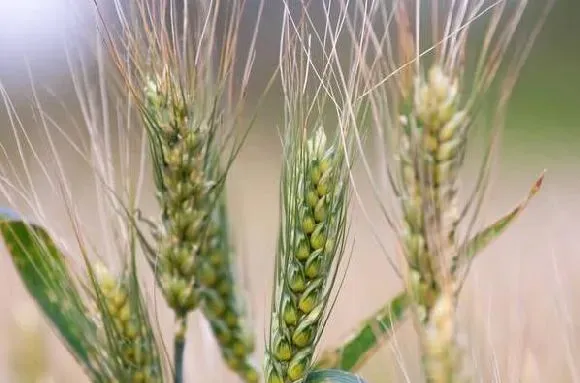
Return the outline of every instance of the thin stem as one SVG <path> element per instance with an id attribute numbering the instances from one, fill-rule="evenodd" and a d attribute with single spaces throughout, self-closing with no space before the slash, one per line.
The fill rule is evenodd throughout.
<path id="1" fill-rule="evenodd" d="M 187 327 L 187 320 L 186 316 L 178 315 L 176 318 L 177 329 L 175 333 L 174 340 L 174 369 L 175 373 L 174 378 L 174 383 L 183 383 L 183 362 L 184 356 Z"/>

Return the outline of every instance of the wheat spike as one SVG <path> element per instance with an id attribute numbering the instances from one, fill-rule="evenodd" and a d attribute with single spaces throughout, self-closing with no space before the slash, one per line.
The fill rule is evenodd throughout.
<path id="1" fill-rule="evenodd" d="M 161 382 L 160 372 L 158 367 L 154 362 L 158 357 L 156 349 L 149 344 L 146 324 L 143 323 L 135 305 L 131 300 L 128 280 L 121 278 L 115 278 L 104 265 L 98 263 L 95 268 L 96 280 L 99 292 L 102 296 L 102 307 L 100 307 L 100 327 L 103 327 L 103 331 L 110 331 L 111 335 L 107 334 L 113 351 L 110 356 L 121 359 L 111 365 L 119 364 L 124 373 L 123 375 L 133 383 L 148 383 Z"/>
<path id="2" fill-rule="evenodd" d="M 158 262 L 159 279 L 163 293 L 169 306 L 180 316 L 184 316 L 199 304 L 199 292 L 195 287 L 194 279 L 196 258 L 205 242 L 213 235 L 209 225 L 215 198 L 215 180 L 211 177 L 215 174 L 209 168 L 208 157 L 213 158 L 209 128 L 204 122 L 195 123 L 187 108 L 186 97 L 169 77 L 150 80 L 145 93 L 147 97 L 147 122 L 156 135 L 151 138 L 161 153 L 160 175 L 158 185 L 158 198 L 162 209 L 163 225 L 160 231 Z"/>
<path id="3" fill-rule="evenodd" d="M 340 178 L 340 161 L 334 145 L 327 147 L 324 132 L 320 128 L 313 137 L 308 140 L 307 145 L 297 146 L 298 153 L 293 154 L 294 159 L 287 164 L 284 188 L 289 188 L 284 208 L 283 235 L 280 243 L 278 263 L 276 269 L 276 295 L 273 302 L 272 317 L 266 364 L 266 382 L 271 383 L 283 383 L 299 381 L 305 377 L 310 368 L 315 346 L 322 328 L 322 323 L 326 305 L 329 299 L 329 291 L 333 283 L 333 265 L 341 257 L 336 244 L 340 245 L 344 234 L 345 190 Z"/>
<path id="4" fill-rule="evenodd" d="M 403 204 L 405 253 L 409 267 L 409 284 L 414 297 L 421 327 L 426 375 L 430 382 L 459 382 L 462 378 L 461 351 L 455 341 L 455 301 L 452 278 L 449 272 L 452 259 L 457 253 L 455 231 L 458 219 L 456 199 L 457 192 L 456 188 L 458 171 L 462 163 L 466 137 L 465 113 L 458 107 L 459 97 L 457 80 L 444 73 L 441 67 L 435 65 L 428 72 L 427 79 L 416 78 L 411 110 L 400 118 L 403 127 L 400 148 L 401 183 L 404 190 Z"/>
<path id="5" fill-rule="evenodd" d="M 259 381 L 259 373 L 251 358 L 254 348 L 254 342 L 253 335 L 247 327 L 243 310 L 242 294 L 239 290 L 240 282 L 236 280 L 234 255 L 229 243 L 227 224 L 228 226 L 225 202 L 221 201 L 218 211 L 214 212 L 212 224 L 216 227 L 216 235 L 208 241 L 200 253 L 196 268 L 196 277 L 204 298 L 202 308 L 204 314 L 209 321 L 213 332 L 219 345 L 224 359 L 229 368 L 237 373 L 245 382 L 252 383 Z"/>

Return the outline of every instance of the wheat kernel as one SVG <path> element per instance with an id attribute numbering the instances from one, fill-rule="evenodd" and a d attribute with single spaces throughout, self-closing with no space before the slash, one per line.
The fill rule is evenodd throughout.
<path id="1" fill-rule="evenodd" d="M 218 277 L 216 271 L 209 263 L 204 260 L 200 260 L 199 264 L 196 266 L 196 270 L 197 277 L 201 283 L 205 286 L 213 287 L 218 281 Z M 193 263 L 194 258 L 189 256 Z"/>
<path id="2" fill-rule="evenodd" d="M 239 322 L 238 317 L 236 313 L 232 311 L 227 311 L 225 315 L 224 316 L 224 321 L 229 327 L 233 327 L 237 325 L 238 325 Z"/>
<path id="3" fill-rule="evenodd" d="M 229 342 L 232 338 L 232 335 L 228 327 L 223 322 L 219 321 L 213 321 L 210 323 L 213 331 L 220 344 L 225 344 Z"/>
<path id="4" fill-rule="evenodd" d="M 317 186 L 317 192 L 320 197 L 322 197 L 328 194 L 330 189 L 329 181 L 329 177 L 325 176 L 320 181 Z"/>
<path id="5" fill-rule="evenodd" d="M 464 122 L 466 115 L 464 111 L 457 111 L 453 115 L 440 130 L 439 135 L 439 140 L 443 141 L 447 141 L 453 138 L 457 134 L 460 127 Z"/>
<path id="6" fill-rule="evenodd" d="M 437 138 L 429 134 L 424 134 L 423 137 L 423 149 L 430 153 L 434 153 L 438 151 L 439 145 Z"/>
<path id="7" fill-rule="evenodd" d="M 259 381 L 259 375 L 255 368 L 251 366 L 246 366 L 246 373 L 244 374 L 245 380 L 246 382 L 251 383 L 258 383 Z"/>
<path id="8" fill-rule="evenodd" d="M 312 189 L 308 191 L 306 198 L 307 205 L 311 208 L 315 208 L 318 202 L 319 198 L 317 191 L 313 189 Z"/>
<path id="9" fill-rule="evenodd" d="M 191 276 L 193 276 L 195 270 L 194 266 L 194 262 L 195 262 L 194 258 L 190 256 L 185 259 L 183 259 L 181 263 L 179 265 L 179 269 L 181 273 L 182 274 L 186 277 L 191 278 Z"/>
<path id="10" fill-rule="evenodd" d="M 308 215 L 303 219 L 302 224 L 302 230 L 307 234 L 311 234 L 314 230 L 316 225 L 316 221 L 315 220 L 312 216 Z"/>
<path id="11" fill-rule="evenodd" d="M 328 151 L 321 160 L 319 164 L 320 169 L 323 173 L 330 173 L 334 157 L 332 151 Z"/>
<path id="12" fill-rule="evenodd" d="M 281 373 L 278 370 L 274 364 L 270 362 L 269 364 L 267 360 L 267 366 L 268 366 L 266 374 L 267 383 L 285 383 Z"/>
<path id="13" fill-rule="evenodd" d="M 298 302 L 298 306 L 303 313 L 307 314 L 311 312 L 317 304 L 320 292 L 319 288 L 321 283 L 320 279 L 313 284 L 309 285 L 307 289 L 301 296 Z"/>
<path id="14" fill-rule="evenodd" d="M 310 239 L 310 243 L 311 247 L 315 250 L 321 249 L 325 246 L 326 238 L 324 232 L 324 225 L 322 224 L 318 224 L 315 230 L 311 235 Z"/>
<path id="15" fill-rule="evenodd" d="M 322 173 L 321 168 L 315 165 L 311 167 L 310 174 L 312 184 L 316 185 L 319 183 L 322 176 Z"/>
<path id="16" fill-rule="evenodd" d="M 323 252 L 321 248 L 312 253 L 310 257 L 307 260 L 305 266 L 305 274 L 308 278 L 313 279 L 317 277 L 320 273 L 322 264 L 322 260 Z"/>
<path id="17" fill-rule="evenodd" d="M 310 325 L 305 328 L 304 327 L 306 326 L 299 327 L 296 329 L 292 335 L 292 343 L 298 347 L 302 348 L 306 347 L 310 343 L 312 336 L 312 328 Z"/>
<path id="18" fill-rule="evenodd" d="M 300 235 L 299 237 L 297 249 L 295 257 L 300 261 L 303 261 L 307 259 L 310 255 L 310 244 L 308 240 L 304 235 Z"/>
<path id="19" fill-rule="evenodd" d="M 318 202 L 314 210 L 314 217 L 316 221 L 316 223 L 320 223 L 324 221 L 326 217 L 326 200 L 323 196 Z"/>
<path id="20" fill-rule="evenodd" d="M 405 214 L 405 219 L 411 228 L 413 232 L 419 232 L 423 225 L 422 201 L 420 196 L 410 196 L 403 200 L 403 206 Z"/>
<path id="21" fill-rule="evenodd" d="M 290 266 L 290 270 L 288 278 L 288 284 L 291 290 L 296 293 L 304 291 L 306 287 L 306 280 L 301 266 L 292 262 Z"/>
<path id="22" fill-rule="evenodd" d="M 120 321 L 122 322 L 126 322 L 130 319 L 131 315 L 131 312 L 129 304 L 125 304 L 119 311 L 117 315 Z"/>
<path id="23" fill-rule="evenodd" d="M 204 294 L 204 298 L 205 307 L 207 308 L 214 318 L 221 317 L 225 314 L 227 308 L 225 302 L 221 298 L 215 291 L 211 290 L 206 290 Z"/>
<path id="24" fill-rule="evenodd" d="M 245 357 L 248 351 L 248 350 L 245 344 L 239 341 L 234 341 L 234 342 L 231 347 L 233 354 L 237 357 L 241 358 Z"/>
<path id="25" fill-rule="evenodd" d="M 462 143 L 460 138 L 456 138 L 449 141 L 447 141 L 441 144 L 437 152 L 436 157 L 437 161 L 446 161 L 452 159 L 456 155 L 458 150 Z"/>
<path id="26" fill-rule="evenodd" d="M 208 258 L 210 260 L 210 264 L 216 268 L 222 266 L 224 263 L 224 257 L 221 251 L 217 250 L 213 250 L 210 254 Z"/>
<path id="27" fill-rule="evenodd" d="M 291 345 L 282 337 L 280 337 L 275 344 L 274 349 L 274 355 L 278 361 L 286 361 L 290 360 L 293 354 Z"/>
<path id="28" fill-rule="evenodd" d="M 224 358 L 229 368 L 235 371 L 239 370 L 242 364 L 241 360 L 232 354 L 230 350 L 229 349 L 225 349 L 224 351 L 223 349 Z"/>
<path id="29" fill-rule="evenodd" d="M 227 295 L 231 293 L 233 288 L 232 282 L 226 279 L 223 279 L 223 280 L 219 282 L 217 288 L 217 292 L 221 294 L 222 295 Z"/>
<path id="30" fill-rule="evenodd" d="M 299 379 L 302 377 L 309 366 L 310 362 L 310 358 L 313 351 L 307 349 L 296 354 L 293 358 L 289 363 L 287 370 L 288 376 L 292 382 Z"/>
<path id="31" fill-rule="evenodd" d="M 122 291 L 117 288 L 117 289 L 111 299 L 113 303 L 117 308 L 121 308 L 125 303 L 127 299 L 127 294 L 123 291 Z"/>
<path id="32" fill-rule="evenodd" d="M 285 323 L 290 326 L 292 326 L 296 325 L 298 318 L 298 313 L 295 307 L 293 302 L 291 301 L 290 297 L 286 296 L 284 299 L 282 307 L 283 318 Z"/>
<path id="33" fill-rule="evenodd" d="M 435 166 L 434 171 L 434 181 L 437 186 L 443 184 L 450 179 L 452 175 L 451 175 L 454 163 L 453 159 L 448 161 L 440 162 Z"/>
<path id="34" fill-rule="evenodd" d="M 423 253 L 425 245 L 425 242 L 424 237 L 418 234 L 409 234 L 407 235 L 406 236 L 406 240 L 407 250 L 408 252 L 416 257 L 421 255 Z"/>
<path id="35" fill-rule="evenodd" d="M 142 383 L 146 382 L 146 378 L 147 380 L 145 373 L 141 371 L 138 371 L 133 374 L 132 381 L 134 383 Z"/>

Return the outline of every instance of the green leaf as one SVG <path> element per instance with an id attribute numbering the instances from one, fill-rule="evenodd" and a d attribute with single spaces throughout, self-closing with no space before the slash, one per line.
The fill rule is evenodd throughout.
<path id="1" fill-rule="evenodd" d="M 324 351 L 317 363 L 317 368 L 337 368 L 347 371 L 356 371 L 388 340 L 388 336 L 395 326 L 402 322 L 405 317 L 405 313 L 409 303 L 405 292 L 401 292 L 393 300 L 376 312 L 359 327 L 341 346 L 335 349 Z M 472 259 L 504 231 L 521 213 L 533 197 L 538 193 L 541 188 L 544 177 L 543 172 L 534 183 L 527 195 L 515 208 L 495 222 L 481 231 L 465 244 L 463 256 L 467 259 Z"/>
<path id="2" fill-rule="evenodd" d="M 46 231 L 39 226 L 25 223 L 12 213 L 2 210 L 0 214 L 0 231 L 15 266 L 25 287 L 64 340 L 69 350 L 89 372 L 94 373 L 95 371 L 90 360 L 90 334 L 95 331 L 93 324 L 86 318 L 86 311 L 74 282 L 65 263 L 64 257 Z"/>
<path id="3" fill-rule="evenodd" d="M 349 372 L 336 369 L 319 369 L 321 370 L 316 370 L 309 373 L 305 380 L 305 383 L 365 383 L 365 380 L 360 377 Z"/>
<path id="4" fill-rule="evenodd" d="M 386 305 L 376 312 L 368 319 L 366 319 L 354 334 L 339 347 L 335 349 L 325 351 L 321 356 L 316 364 L 317 368 L 336 368 L 347 371 L 355 371 L 375 353 L 388 337 L 395 327 L 402 321 L 408 302 L 406 294 L 403 292 L 397 296 Z"/>
<path id="5" fill-rule="evenodd" d="M 524 199 L 514 208 L 507 214 L 475 235 L 472 239 L 467 242 L 464 247 L 465 251 L 462 256 L 466 259 L 471 259 L 485 248 L 495 239 L 506 230 L 523 211 L 532 198 L 538 193 L 542 185 L 545 173 L 542 173 L 535 182 Z"/>

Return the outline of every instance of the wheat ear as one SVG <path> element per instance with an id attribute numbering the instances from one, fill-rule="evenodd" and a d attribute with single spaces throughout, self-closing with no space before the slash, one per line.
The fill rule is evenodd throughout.
<path id="1" fill-rule="evenodd" d="M 230 242 L 225 197 L 221 197 L 217 210 L 212 214 L 212 224 L 215 228 L 215 234 L 203 247 L 197 262 L 196 271 L 197 280 L 205 298 L 203 302 L 202 311 L 209 321 L 213 332 L 219 345 L 224 359 L 229 368 L 238 374 L 244 382 L 253 383 L 259 382 L 259 373 L 252 360 L 251 356 L 254 351 L 254 340 L 253 335 L 245 322 L 243 295 L 239 289 L 240 283 L 236 278 L 236 258 Z"/>
<path id="2" fill-rule="evenodd" d="M 380 202 L 386 220 L 396 232 L 404 262 L 402 271 L 413 310 L 413 317 L 420 341 L 426 381 L 434 383 L 470 381 L 469 371 L 458 335 L 456 307 L 459 292 L 470 266 L 471 256 L 465 247 L 477 219 L 488 183 L 491 163 L 509 97 L 533 41 L 553 1 L 548 1 L 528 40 L 513 52 L 508 49 L 528 2 L 521 0 L 508 7 L 504 1 L 465 1 L 442 4 L 416 1 L 393 4 L 382 2 L 375 8 L 358 5 L 366 20 L 387 26 L 386 30 L 375 31 L 377 44 L 366 52 L 370 58 L 366 70 L 375 83 L 368 92 L 375 128 L 387 178 L 386 183 L 398 198 L 394 207 Z M 481 125 L 479 113 L 484 102 L 491 99 L 495 108 L 491 126 L 486 126 L 488 139 L 474 189 L 468 190 L 460 185 L 459 174 L 463 166 L 469 136 Z M 482 43 L 473 47 L 469 32 L 475 22 L 487 22 Z M 489 94 L 497 74 L 507 71 L 497 94 Z M 423 30 L 423 14 L 430 15 L 430 34 Z M 373 180 L 374 191 L 378 197 L 384 194 Z M 467 234 L 463 239 L 458 233 L 460 224 Z M 462 205 L 459 201 L 459 194 L 466 196 L 467 203 Z M 505 56 L 511 56 L 512 60 L 504 67 Z"/>
<path id="3" fill-rule="evenodd" d="M 454 339 L 455 326 L 454 313 L 455 301 L 454 286 L 449 274 L 451 260 L 457 252 L 455 230 L 458 219 L 456 198 L 457 194 L 456 186 L 458 170 L 461 166 L 465 141 L 465 115 L 458 107 L 458 85 L 456 80 L 445 75 L 439 67 L 435 66 L 429 70 L 427 80 L 417 79 L 413 94 L 414 98 L 410 112 L 401 116 L 402 132 L 400 151 L 400 161 L 403 190 L 404 233 L 405 253 L 409 268 L 409 288 L 413 293 L 421 326 L 426 374 L 431 382 L 461 381 L 461 353 Z"/>
<path id="4" fill-rule="evenodd" d="M 112 345 L 119 360 L 117 362 L 126 374 L 126 378 L 133 383 L 148 383 L 161 382 L 159 366 L 154 362 L 159 356 L 155 347 L 150 344 L 147 323 L 143 323 L 140 304 L 131 297 L 131 282 L 128 276 L 117 278 L 102 264 L 96 264 L 95 269 L 96 285 L 100 299 L 99 317 L 100 327 L 111 334 L 114 341 Z"/>
<path id="5" fill-rule="evenodd" d="M 332 269 L 340 256 L 340 246 L 344 237 L 345 213 L 345 189 L 340 174 L 339 156 L 334 145 L 327 147 L 324 132 L 320 129 L 309 140 L 293 148 L 285 166 L 283 186 L 283 217 L 275 277 L 276 290 L 273 305 L 266 365 L 266 382 L 271 383 L 284 383 L 298 381 L 304 378 L 310 367 L 315 346 L 323 327 L 323 317 L 333 282 L 333 273 Z"/>
<path id="6" fill-rule="evenodd" d="M 136 0 L 130 4 L 128 11 L 117 3 L 116 11 L 123 30 L 121 41 L 113 37 L 103 22 L 103 30 L 113 58 L 130 92 L 134 96 L 148 135 L 153 171 L 161 213 L 161 223 L 154 233 L 157 240 L 156 246 L 145 245 L 148 250 L 150 264 L 154 267 L 160 288 L 167 303 L 176 315 L 176 328 L 174 337 L 175 381 L 180 383 L 183 378 L 183 358 L 189 313 L 201 306 L 208 317 L 218 318 L 226 301 L 209 282 L 218 277 L 203 255 L 213 247 L 220 229 L 214 220 L 228 171 L 245 138 L 247 124 L 241 120 L 241 113 L 245 111 L 245 98 L 254 60 L 254 48 L 263 2 L 259 1 L 258 16 L 248 50 L 242 55 L 238 53 L 237 46 L 241 21 L 247 8 L 245 1 L 233 0 L 226 3 L 207 0 L 193 2 Z"/>

